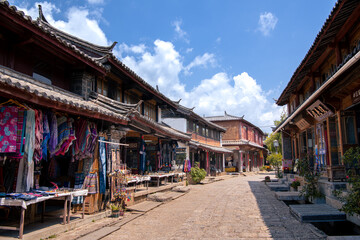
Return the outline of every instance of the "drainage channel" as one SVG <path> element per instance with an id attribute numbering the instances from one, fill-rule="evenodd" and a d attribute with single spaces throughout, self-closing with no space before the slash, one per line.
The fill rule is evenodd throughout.
<path id="1" fill-rule="evenodd" d="M 325 233 L 326 235 L 339 237 L 340 236 L 349 236 L 360 237 L 360 226 L 357 225 L 351 222 L 346 220 L 340 221 L 323 221 L 319 220 L 321 221 L 311 222 L 313 221 L 307 221 L 310 223 L 318 229 Z M 289 208 L 291 205 L 295 206 L 304 205 L 304 206 L 309 204 L 312 205 L 312 203 L 304 200 L 283 200 L 283 201 Z"/>
<path id="2" fill-rule="evenodd" d="M 329 236 L 360 236 L 360 227 L 353 223 L 349 221 L 342 221 L 340 222 L 311 222 L 311 224 L 315 226 L 317 228 L 322 231 Z"/>

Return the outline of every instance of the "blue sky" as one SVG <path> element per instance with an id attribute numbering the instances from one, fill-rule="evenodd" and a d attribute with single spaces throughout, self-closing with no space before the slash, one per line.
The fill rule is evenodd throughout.
<path id="1" fill-rule="evenodd" d="M 91 42 L 101 45 L 109 45 L 116 40 L 118 43 L 114 50 L 115 55 L 154 87 L 158 85 L 161 92 L 174 100 L 182 99 L 181 103 L 188 107 L 195 107 L 194 111 L 203 116 L 221 115 L 226 111 L 230 114 L 243 116 L 269 133 L 273 120 L 279 119 L 282 108 L 275 105 L 273 100 L 279 97 L 295 70 L 307 52 L 335 4 L 335 0 L 256 0 L 252 1 L 238 0 L 199 0 L 195 1 L 185 0 L 104 0 L 65 0 L 43 2 L 14 0 L 8 1 L 36 19 L 38 11 L 35 6 L 40 3 L 49 22 L 56 27 Z"/>

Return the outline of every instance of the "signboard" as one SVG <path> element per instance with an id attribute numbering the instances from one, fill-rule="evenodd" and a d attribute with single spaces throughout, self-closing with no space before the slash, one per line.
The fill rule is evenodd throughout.
<path id="1" fill-rule="evenodd" d="M 300 121 L 295 122 L 295 125 L 301 130 L 303 130 L 309 127 L 310 127 L 310 123 L 309 123 L 304 119 L 303 118 L 299 120 Z"/>
<path id="2" fill-rule="evenodd" d="M 176 148 L 176 154 L 186 153 L 186 148 L 178 148 L 180 147 Z"/>
<path id="3" fill-rule="evenodd" d="M 327 118 L 328 117 L 333 115 L 333 112 L 324 104 L 319 100 L 318 100 L 306 109 L 307 113 L 318 121 L 321 121 Z"/>
<path id="4" fill-rule="evenodd" d="M 352 100 L 353 105 L 354 104 L 360 102 L 360 89 L 357 89 L 357 90 L 353 92 L 351 96 Z"/>

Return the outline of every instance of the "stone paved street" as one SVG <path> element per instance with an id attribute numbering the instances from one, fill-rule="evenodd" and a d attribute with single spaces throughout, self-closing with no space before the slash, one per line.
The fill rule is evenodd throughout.
<path id="1" fill-rule="evenodd" d="M 262 181 L 265 175 L 246 176 L 234 177 L 226 180 L 205 185 L 200 185 L 192 186 L 191 192 L 180 198 L 166 204 L 162 205 L 121 227 L 121 229 L 105 237 L 105 239 L 223 239 L 247 239 L 251 238 L 280 239 L 324 239 L 325 236 L 310 224 L 301 224 L 291 216 L 286 205 L 282 202 L 275 199 L 273 192 L 269 191 Z"/>

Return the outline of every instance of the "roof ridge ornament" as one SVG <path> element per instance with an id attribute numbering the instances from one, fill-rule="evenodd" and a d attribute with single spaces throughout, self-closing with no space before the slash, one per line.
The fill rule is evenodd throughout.
<path id="1" fill-rule="evenodd" d="M 38 8 L 38 10 L 39 14 L 38 19 L 37 19 L 39 23 L 44 22 L 48 23 L 48 22 L 43 14 L 42 7 L 39 3 Z"/>

